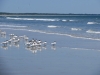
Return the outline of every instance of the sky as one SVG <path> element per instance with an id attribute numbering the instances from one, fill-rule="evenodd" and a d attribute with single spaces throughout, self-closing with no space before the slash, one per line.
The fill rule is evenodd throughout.
<path id="1" fill-rule="evenodd" d="M 100 14 L 100 0 L 0 0 L 0 12 L 4 12 L 17 13 L 63 13 L 67 14 L 68 13 L 83 14 Z"/>

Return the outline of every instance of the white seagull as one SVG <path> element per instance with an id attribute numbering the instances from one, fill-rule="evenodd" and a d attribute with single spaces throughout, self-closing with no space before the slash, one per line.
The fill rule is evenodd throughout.
<path id="1" fill-rule="evenodd" d="M 56 41 L 54 41 L 54 42 L 50 44 L 53 46 L 57 45 L 56 44 Z"/>
<path id="2" fill-rule="evenodd" d="M 50 44 L 53 46 L 57 45 L 56 44 L 56 41 L 54 41 L 54 42 Z"/>
<path id="3" fill-rule="evenodd" d="M 8 41 L 0 43 L 3 44 L 4 48 L 5 46 L 6 48 Z"/>
<path id="4" fill-rule="evenodd" d="M 47 42 L 45 41 L 42 43 L 44 47 L 46 46 Z"/>

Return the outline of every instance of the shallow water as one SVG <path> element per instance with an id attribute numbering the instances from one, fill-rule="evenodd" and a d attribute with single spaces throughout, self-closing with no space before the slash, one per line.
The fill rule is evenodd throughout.
<path id="1" fill-rule="evenodd" d="M 95 50 L 78 50 L 66 48 L 56 48 L 56 50 L 53 50 L 49 48 L 50 49 L 39 51 L 35 54 L 34 54 L 31 52 L 27 50 L 26 50 L 23 48 L 17 49 L 19 48 L 13 48 L 11 49 L 5 50 L 1 49 L 0 52 L 2 53 L 2 57 L 1 57 L 5 63 L 4 65 L 8 65 L 4 67 L 8 68 L 3 72 L 7 72 L 9 74 L 16 75 L 20 75 L 24 74 L 25 75 L 30 75 L 28 74 L 33 75 L 33 74 L 40 75 L 42 74 L 47 75 L 52 75 L 50 74 L 55 75 L 55 74 L 59 75 L 63 75 L 61 74 L 66 75 L 66 74 L 73 75 L 99 75 L 100 69 L 99 70 L 100 66 L 100 59 L 99 61 L 100 56 L 100 52 Z"/>
<path id="2" fill-rule="evenodd" d="M 20 43 L 18 47 L 14 46 L 16 45 L 8 46 L 7 45 L 8 49 L 5 49 L 1 48 L 0 50 L 1 56 L 0 54 L 1 59 L 0 57 L 1 62 L 0 63 L 4 65 L 0 69 L 5 68 L 2 70 L 2 74 L 6 73 L 12 75 L 31 75 L 35 74 L 38 75 L 56 75 L 54 74 L 61 75 L 67 75 L 65 74 L 72 75 L 99 75 L 100 65 L 99 67 L 100 62 L 99 57 L 100 59 L 100 51 L 98 48 L 97 50 L 92 48 L 93 47 L 97 47 L 93 45 L 99 42 L 94 43 L 96 42 L 94 40 L 89 42 L 89 39 L 88 42 L 87 42 L 81 39 L 72 39 L 68 37 L 58 37 L 54 35 L 50 35 L 48 36 L 47 34 L 33 33 L 27 32 L 26 34 L 28 35 L 30 39 L 32 39 L 32 35 L 36 36 L 35 38 L 39 39 L 40 37 L 42 41 L 47 40 L 48 40 L 48 46 L 47 44 L 46 48 L 42 48 L 39 50 L 27 50 L 24 44 L 24 40 L 20 41 Z M 57 44 L 54 49 L 50 44 L 55 38 L 57 40 Z M 17 33 L 20 31 L 15 31 L 7 30 L 8 33 L 14 32 L 12 33 L 22 35 L 25 33 L 23 32 Z M 0 42 L 4 41 L 5 40 L 9 39 L 9 35 L 7 35 L 6 38 L 0 38 Z M 64 46 L 64 43 L 62 42 L 60 42 L 66 40 L 63 38 L 67 38 L 66 46 Z M 85 46 L 85 43 L 91 43 L 92 41 L 92 44 L 87 46 L 87 45 Z M 78 42 L 82 42 L 83 41 L 84 46 L 79 44 L 78 43 Z M 90 48 L 85 49 L 85 47 L 89 47 Z M 62 46 L 61 47 L 59 43 L 61 43 Z M 79 47 L 79 48 L 75 48 L 76 46 Z M 68 40 L 72 42 L 68 42 Z M 84 48 L 80 48 L 81 46 Z M 69 45 L 67 44 L 69 43 Z M 62 47 L 63 45 L 64 47 Z M 74 44 L 73 42 L 74 41 Z M 2 47 L 2 44 L 1 45 Z"/>

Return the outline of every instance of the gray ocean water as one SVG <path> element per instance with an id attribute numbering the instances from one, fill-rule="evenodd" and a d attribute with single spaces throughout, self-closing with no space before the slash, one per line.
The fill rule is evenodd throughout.
<path id="1" fill-rule="evenodd" d="M 100 31 L 100 15 L 86 15 L 80 16 L 82 15 L 78 15 L 74 16 L 12 16 L 6 17 L 8 16 L 2 17 L 0 17 L 0 29 L 8 28 L 9 29 L 17 29 L 15 28 L 22 30 L 20 29 L 25 29 L 30 31 L 43 33 L 44 31 L 47 34 L 52 33 L 50 34 L 55 34 L 69 36 L 75 38 L 79 37 L 77 38 L 89 39 L 96 40 L 100 40 L 100 35 L 99 37 Z"/>

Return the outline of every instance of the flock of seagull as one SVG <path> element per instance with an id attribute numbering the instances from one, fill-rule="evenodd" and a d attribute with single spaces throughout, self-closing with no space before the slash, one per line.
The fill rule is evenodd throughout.
<path id="1" fill-rule="evenodd" d="M 4 49 L 8 49 L 8 46 L 12 46 L 12 45 L 16 47 L 19 47 L 21 39 L 22 40 L 24 40 L 25 49 L 32 51 L 34 53 L 36 53 L 39 49 L 41 51 L 42 48 L 46 49 L 47 43 L 47 41 L 44 41 L 44 42 L 40 40 L 34 39 L 29 40 L 29 37 L 25 35 L 21 36 L 18 36 L 14 34 L 9 34 L 9 37 L 11 37 L 7 40 L 1 43 L 2 45 L 3 50 Z M 55 41 L 51 43 L 51 48 L 55 50 L 56 48 L 56 41 Z M 5 37 L 6 37 L 6 32 L 1 30 L 0 31 L 0 36 Z"/>

